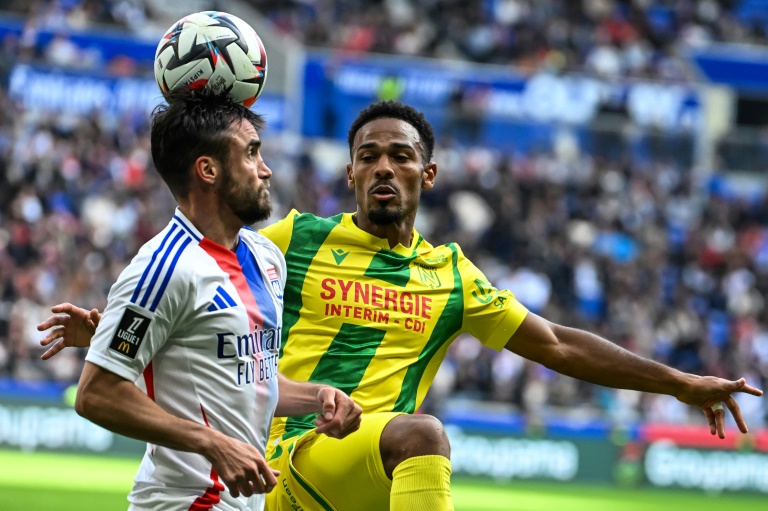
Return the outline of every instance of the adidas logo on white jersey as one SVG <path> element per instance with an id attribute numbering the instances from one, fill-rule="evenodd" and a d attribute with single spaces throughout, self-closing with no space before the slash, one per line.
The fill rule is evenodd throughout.
<path id="1" fill-rule="evenodd" d="M 219 286 L 217 288 L 217 292 L 214 296 L 212 301 L 213 301 L 207 309 L 210 313 L 211 312 L 237 306 L 237 304 L 231 296 L 225 291 L 223 287 Z"/>

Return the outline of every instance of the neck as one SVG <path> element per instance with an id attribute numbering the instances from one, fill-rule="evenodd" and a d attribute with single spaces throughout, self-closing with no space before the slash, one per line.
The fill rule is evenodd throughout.
<path id="1" fill-rule="evenodd" d="M 237 247 L 239 239 L 239 232 L 244 224 L 232 214 L 222 213 L 223 208 L 217 204 L 212 204 L 204 200 L 186 200 L 179 202 L 179 207 L 182 212 L 199 231 L 205 237 L 228 249 L 233 250 Z"/>
<path id="2" fill-rule="evenodd" d="M 374 224 L 359 208 L 354 217 L 356 225 L 362 230 L 376 237 L 388 240 L 389 247 L 394 248 L 398 243 L 407 248 L 411 246 L 413 229 L 415 218 L 415 212 L 402 218 L 400 222 L 383 225 Z"/>

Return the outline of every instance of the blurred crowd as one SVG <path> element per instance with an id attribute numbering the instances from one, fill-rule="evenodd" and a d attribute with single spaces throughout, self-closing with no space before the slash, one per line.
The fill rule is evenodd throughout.
<path id="1" fill-rule="evenodd" d="M 733 195 L 718 176 L 704 176 L 691 166 L 693 145 L 660 135 L 640 153 L 622 136 L 637 140 L 637 134 L 619 131 L 594 137 L 591 151 L 585 151 L 570 137 L 557 135 L 550 148 L 508 153 L 460 143 L 461 137 L 439 137 L 436 157 L 440 170 L 437 187 L 424 195 L 416 228 L 435 245 L 456 240 L 496 286 L 511 289 L 529 309 L 553 321 L 594 331 L 633 351 L 690 372 L 728 377 L 746 376 L 752 384 L 768 387 L 768 198 L 763 188 L 751 186 L 749 195 Z M 63 301 L 103 309 L 110 286 L 141 245 L 167 225 L 174 202 L 152 167 L 145 114 L 115 118 L 101 111 L 87 117 L 24 111 L 0 89 L 0 379 L 77 381 L 84 353 L 68 349 L 50 362 L 41 362 L 37 324 L 49 315 L 50 306 Z M 309 44 L 347 50 L 458 58 L 538 69 L 587 69 L 599 74 L 687 79 L 680 52 L 716 41 L 766 43 L 765 19 L 745 16 L 747 1 L 622 1 L 427 0 L 251 2 L 278 26 Z M 578 414 L 601 413 L 616 421 L 648 420 L 670 422 L 702 421 L 700 415 L 668 397 L 610 390 L 566 378 L 508 352 L 494 353 L 465 335 L 453 343 L 424 406 L 437 413 L 447 398 L 510 404 L 536 418 L 555 410 Z M 325 216 L 355 209 L 343 172 L 349 154 L 342 144 L 267 132 L 263 153 L 273 172 L 274 221 L 292 208 Z M 62 35 L 45 48 L 35 48 L 35 31 L 44 28 L 85 28 L 102 22 L 140 31 L 154 14 L 142 0 L 11 0 L 2 6 L 26 16 L 28 26 L 20 39 L 4 39 L 0 52 L 0 76 L 16 58 L 41 57 L 52 63 L 84 59 Z M 742 397 L 741 407 L 753 427 L 768 424 L 768 401 Z"/>
<path id="2" fill-rule="evenodd" d="M 454 59 L 514 66 L 523 72 L 584 70 L 605 77 L 628 76 L 684 81 L 694 76 L 684 60 L 685 53 L 718 42 L 764 44 L 768 41 L 768 11 L 763 0 L 359 0 L 245 0 L 280 30 L 305 44 L 351 52 L 369 52 Z M 180 4 L 134 0 L 7 0 L 0 9 L 26 17 L 24 32 L 19 39 L 3 41 L 23 57 L 32 54 L 47 58 L 50 62 L 71 66 L 103 65 L 98 56 L 73 44 L 66 34 L 85 29 L 105 29 L 110 25 L 138 34 L 156 37 L 184 13 L 196 10 L 227 10 L 228 5 L 220 0 L 197 0 Z M 37 37 L 39 31 L 54 31 L 58 37 L 43 44 Z"/>
<path id="3" fill-rule="evenodd" d="M 2 10 L 8 13 L 25 16 L 29 30 L 42 29 L 67 31 L 72 30 L 77 31 L 114 25 L 130 31 L 140 33 L 150 29 L 154 18 L 152 11 L 143 0 L 4 0 Z"/>
<path id="4" fill-rule="evenodd" d="M 701 178 L 691 167 L 666 158 L 638 160 L 623 155 L 606 159 L 558 144 L 547 150 L 511 154 L 450 142 L 437 146 L 438 186 L 424 195 L 417 227 L 434 245 L 455 240 L 498 287 L 511 289 L 528 308 L 556 322 L 590 329 L 635 352 L 685 370 L 727 377 L 746 376 L 754 385 L 768 385 L 768 203 L 762 194 L 742 199 L 725 194 L 715 180 Z M 84 352 L 68 349 L 51 362 L 42 362 L 37 324 L 49 315 L 51 305 L 64 301 L 102 309 L 110 286 L 141 245 L 165 226 L 173 210 L 173 201 L 152 167 L 145 116 L 112 118 L 103 113 L 87 117 L 27 112 L 0 93 L 0 379 L 77 381 Z M 438 410 L 445 398 L 507 403 L 537 417 L 552 410 L 605 413 L 618 422 L 639 419 L 679 422 L 703 419 L 672 398 L 621 392 L 581 383 L 525 361 L 508 352 L 495 353 L 465 335 L 452 345 L 426 406 Z M 340 143 L 266 132 L 263 153 L 273 172 L 274 221 L 293 207 L 322 215 L 354 210 L 354 198 L 344 179 L 348 150 Z M 754 428 L 765 423 L 766 403 L 743 398 L 742 406 Z"/>
<path id="5" fill-rule="evenodd" d="M 717 41 L 736 43 L 765 44 L 768 31 L 768 13 L 758 0 L 660 0 L 429 0 L 425 1 L 403 0 L 295 0 L 282 2 L 251 0 L 280 29 L 295 36 L 308 45 L 358 52 L 372 52 L 456 59 L 515 66 L 522 69 L 586 70 L 602 75 L 652 77 L 674 80 L 688 79 L 689 73 L 680 56 L 688 50 L 701 48 Z"/>

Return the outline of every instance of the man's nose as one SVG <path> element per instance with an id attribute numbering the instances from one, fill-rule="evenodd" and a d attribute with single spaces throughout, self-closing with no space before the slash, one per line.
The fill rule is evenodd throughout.
<path id="1" fill-rule="evenodd" d="M 264 163 L 262 163 L 258 171 L 258 177 L 261 179 L 267 179 L 271 178 L 272 174 L 272 172 L 270 168 Z"/>
<path id="2" fill-rule="evenodd" d="M 380 179 L 391 178 L 394 176 L 394 172 L 393 167 L 389 158 L 383 155 L 378 161 L 375 170 L 375 175 L 376 179 Z"/>

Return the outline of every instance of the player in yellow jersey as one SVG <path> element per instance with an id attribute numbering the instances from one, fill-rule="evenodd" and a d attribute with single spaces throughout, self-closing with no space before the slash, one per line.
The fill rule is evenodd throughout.
<path id="1" fill-rule="evenodd" d="M 562 373 L 601 385 L 669 394 L 683 402 L 703 409 L 713 434 L 724 435 L 724 401 L 742 432 L 747 429 L 732 392 L 763 393 L 744 382 L 687 374 L 633 354 L 591 333 L 554 324 L 526 310 L 509 291 L 495 289 L 455 244 L 432 247 L 413 227 L 421 192 L 434 186 L 438 168 L 432 160 L 434 138 L 431 126 L 419 112 L 398 102 L 379 102 L 360 113 L 349 132 L 351 162 L 347 168 L 349 187 L 355 191 L 358 211 L 325 218 L 294 212 L 263 231 L 285 254 L 288 270 L 284 299 L 283 338 L 279 368 L 289 379 L 330 383 L 352 396 L 365 411 L 360 430 L 339 441 L 315 434 L 311 417 L 278 419 L 273 426 L 266 459 L 281 472 L 276 489 L 267 496 L 268 510 L 453 510 L 450 492 L 450 447 L 444 429 L 435 417 L 411 414 L 419 408 L 452 340 L 466 331 L 497 351 L 505 348 Z M 60 326 L 61 330 L 46 337 L 46 344 L 63 337 L 51 353 L 73 343 L 89 317 L 88 311 L 69 308 L 70 314 L 51 319 L 40 327 Z"/>

